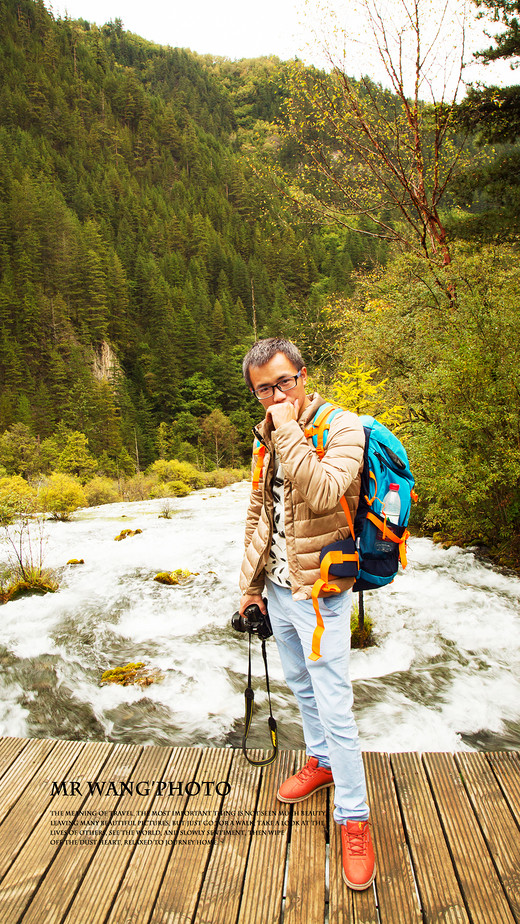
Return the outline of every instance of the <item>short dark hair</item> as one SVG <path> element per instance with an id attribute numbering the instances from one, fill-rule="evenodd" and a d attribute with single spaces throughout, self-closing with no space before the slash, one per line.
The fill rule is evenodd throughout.
<path id="1" fill-rule="evenodd" d="M 299 372 L 305 364 L 300 352 L 296 346 L 290 341 L 280 338 L 268 338 L 255 342 L 244 358 L 242 368 L 244 378 L 249 388 L 253 388 L 250 376 L 250 367 L 256 368 L 265 365 L 278 353 L 283 353 Z"/>

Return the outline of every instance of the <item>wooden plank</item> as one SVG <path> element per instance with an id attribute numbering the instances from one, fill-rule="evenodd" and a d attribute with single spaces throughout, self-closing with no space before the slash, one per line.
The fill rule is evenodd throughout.
<path id="1" fill-rule="evenodd" d="M 472 924 L 511 924 L 514 920 L 498 876 L 487 850 L 486 844 L 469 800 L 452 754 L 423 754 L 423 763 L 425 767 L 467 908 Z"/>
<path id="2" fill-rule="evenodd" d="M 163 827 L 165 844 L 138 844 L 135 848 L 122 880 L 107 922 L 118 924 L 145 924 L 149 921 L 156 897 L 168 867 L 174 870 L 178 857 L 172 856 L 173 844 L 182 825 L 183 815 L 190 797 L 186 795 L 180 796 L 176 794 L 172 797 L 167 789 L 156 795 L 151 805 L 145 828 L 148 829 L 151 819 L 167 820 L 168 824 Z M 172 749 L 168 763 L 164 771 L 164 780 L 189 782 L 198 777 L 197 769 L 203 753 L 200 748 L 186 748 L 178 747 Z"/>
<path id="3" fill-rule="evenodd" d="M 194 918 L 203 884 L 206 869 L 210 858 L 218 814 L 227 796 L 220 795 L 214 787 L 209 796 L 193 797 L 189 800 L 161 886 L 158 893 L 150 924 L 184 924 Z M 227 748 L 201 749 L 201 758 L 196 775 L 190 778 L 202 781 L 212 781 L 216 783 L 227 780 L 233 754 L 232 749 Z M 211 822 L 201 837 L 200 818 L 204 818 Z M 198 816 L 194 814 L 203 811 L 209 814 Z"/>
<path id="4" fill-rule="evenodd" d="M 35 774 L 33 765 L 19 767 L 24 777 L 26 771 L 31 773 L 30 785 L 26 786 L 0 826 L 0 877 L 4 876 L 22 848 L 26 840 L 48 807 L 52 799 L 52 783 L 66 778 L 69 771 L 80 752 L 86 747 L 84 742 L 57 741 L 43 763 L 40 759 L 49 750 L 40 745 L 32 755 L 39 765 Z M 27 754 L 28 747 L 21 752 L 21 759 Z M 19 759 L 13 766 L 13 770 L 20 763 Z M 20 777 L 15 782 L 20 783 Z M 43 741 L 36 744 L 42 745 Z"/>
<path id="5" fill-rule="evenodd" d="M 469 919 L 455 873 L 426 775 L 419 755 L 415 753 L 391 754 L 391 763 L 410 850 L 425 922 L 467 923 Z"/>
<path id="6" fill-rule="evenodd" d="M 37 823 L 28 839 L 4 878 L 0 886 L 0 906 L 2 924 L 15 924 L 29 903 L 59 848 L 62 837 L 73 823 L 75 814 L 85 802 L 85 797 L 80 795 L 69 796 L 62 793 L 53 798 Z M 71 777 L 81 785 L 86 780 L 95 779 L 113 748 L 107 743 L 90 744 L 82 751 L 70 771 Z M 52 828 L 57 826 L 62 836 L 51 835 Z M 81 762 L 81 767 L 76 766 Z"/>
<path id="7" fill-rule="evenodd" d="M 520 827 L 520 756 L 519 752 L 507 751 L 488 753 L 487 758 L 504 795 L 504 797 L 515 819 L 518 826 Z"/>
<path id="8" fill-rule="evenodd" d="M 321 924 L 326 914 L 326 852 L 327 824 L 330 841 L 329 923 L 337 924 L 470 924 L 520 924 L 520 754 L 513 752 L 485 753 L 364 755 L 378 871 L 374 887 L 361 893 L 348 889 L 342 881 L 340 831 L 332 817 L 332 788 L 292 807 L 276 802 L 277 786 L 306 758 L 297 751 L 282 751 L 276 765 L 259 770 L 246 763 L 241 753 L 225 749 L 148 748 L 100 743 L 0 738 L 0 921 L 11 924 L 149 924 L 277 924 L 283 912 L 285 924 Z M 230 794 L 191 795 L 157 791 L 158 780 L 228 781 Z M 82 846 L 72 840 L 83 828 L 88 812 L 97 814 L 97 832 Z M 115 781 L 111 794 L 86 794 L 84 780 Z M 168 813 L 169 843 L 160 843 L 153 818 L 161 811 Z M 148 779 L 149 795 L 122 794 L 116 786 Z M 118 812 L 133 811 L 129 843 L 122 843 Z M 81 792 L 52 794 L 52 783 L 75 779 Z M 50 820 L 62 817 L 65 821 L 58 834 L 50 835 Z M 149 843 L 136 843 L 138 832 L 152 834 Z M 423 908 L 421 916 L 411 864 Z M 201 823 L 194 812 L 209 811 Z M 329 802 L 329 815 L 306 814 L 325 811 Z M 51 811 L 72 813 L 52 817 Z"/>
<path id="9" fill-rule="evenodd" d="M 136 836 L 143 827 L 156 790 L 156 781 L 164 780 L 163 773 L 170 755 L 169 749 L 155 746 L 143 748 L 130 779 L 126 776 L 122 779 L 113 778 L 115 786 L 122 793 L 117 804 L 117 812 L 127 813 L 131 823 L 131 835 L 120 837 L 121 827 L 118 823 L 120 816 L 113 815 L 98 842 L 93 857 L 65 918 L 66 924 L 100 924 L 106 920 L 116 896 L 129 861 L 135 849 Z M 124 794 L 120 783 L 126 783 L 134 791 Z"/>
<path id="10" fill-rule="evenodd" d="M 303 802 L 294 804 L 292 810 L 284 919 L 284 924 L 301 924 L 302 919 L 308 924 L 323 924 L 326 893 L 326 844 L 328 824 L 328 808 L 327 789 L 318 792 Z M 296 753 L 296 767 L 302 767 L 306 761 L 305 752 Z"/>
<path id="11" fill-rule="evenodd" d="M 24 748 L 27 746 L 29 739 L 10 737 L 12 738 L 0 738 L 0 778 L 4 775 L 6 771 Z"/>
<path id="12" fill-rule="evenodd" d="M 367 779 L 368 799 L 369 800 L 377 871 L 375 885 L 382 924 L 419 924 L 422 920 L 415 888 L 411 864 L 406 842 L 406 837 L 400 813 L 388 755 L 367 751 L 364 755 Z"/>
<path id="13" fill-rule="evenodd" d="M 60 847 L 37 892 L 23 918 L 23 924 L 59 924 L 63 919 L 74 898 L 95 854 L 100 838 L 108 826 L 112 812 L 117 809 L 121 796 L 95 793 L 82 802 L 73 820 L 74 827 L 68 828 L 64 827 Z M 133 777 L 132 771 L 141 752 L 141 747 L 129 745 L 111 744 L 109 758 L 98 775 L 93 776 L 93 780 L 127 780 Z M 97 836 L 85 838 L 91 843 L 78 845 L 73 831 L 83 829 L 77 826 L 85 820 L 91 819 L 98 832 Z"/>
<path id="14" fill-rule="evenodd" d="M 276 795 L 281 782 L 294 772 L 294 751 L 282 750 L 276 762 L 263 770 L 257 807 L 258 819 L 272 817 L 271 833 L 263 835 L 260 827 L 255 826 L 249 854 L 241 904 L 237 924 L 279 924 L 283 897 L 283 889 L 288 839 L 290 805 L 277 802 Z M 270 817 L 267 812 L 273 813 Z"/>
<path id="15" fill-rule="evenodd" d="M 215 841 L 204 880 L 194 924 L 219 924 L 223 922 L 234 922 L 237 918 L 255 818 L 256 805 L 261 776 L 261 768 L 250 765 L 239 750 L 235 750 L 228 780 L 232 790 L 224 800 L 215 835 Z M 263 751 L 253 750 L 250 756 L 258 760 L 265 756 Z"/>
<path id="16" fill-rule="evenodd" d="M 454 756 L 461 773 L 464 784 L 490 853 L 507 896 L 515 921 L 520 922 L 520 833 L 492 769 L 484 753 L 461 753 Z"/>
<path id="17" fill-rule="evenodd" d="M 0 791 L 0 824 L 33 778 L 56 745 L 56 741 L 48 739 L 36 739 L 28 741 L 26 746 L 9 766 L 2 776 Z"/>

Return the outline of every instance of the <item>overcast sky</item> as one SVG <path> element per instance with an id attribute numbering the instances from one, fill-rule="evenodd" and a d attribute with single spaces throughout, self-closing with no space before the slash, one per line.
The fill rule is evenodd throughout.
<path id="1" fill-rule="evenodd" d="M 51 4 L 55 15 L 63 15 L 66 10 L 72 18 L 84 18 L 99 25 L 121 18 L 126 29 L 159 44 L 188 48 L 201 54 L 210 54 L 232 58 L 253 57 L 274 54 L 282 58 L 294 57 L 298 49 L 294 36 L 298 29 L 298 16 L 293 0 L 259 0 L 253 3 L 246 0 L 162 0 L 56 0 Z"/>
<path id="2" fill-rule="evenodd" d="M 322 0 L 194 0 L 53 0 L 43 0 L 56 16 L 63 16 L 67 12 L 74 19 L 81 17 L 98 25 L 120 18 L 125 29 L 159 44 L 188 48 L 198 53 L 229 57 L 233 59 L 274 54 L 283 59 L 298 57 L 307 62 L 324 65 L 312 27 L 319 33 L 326 18 L 320 7 Z M 353 77 L 364 73 L 387 84 L 382 73 L 377 73 L 377 63 L 371 62 L 358 31 L 358 42 L 352 41 L 349 48 L 349 72 Z M 481 79 L 487 83 L 518 83 L 520 70 L 512 72 L 505 63 L 487 68 L 468 68 L 466 75 L 467 81 Z M 466 59 L 471 60 L 470 52 L 490 45 L 476 21 L 474 3 L 468 2 L 469 11 Z M 349 39 L 356 34 L 354 11 L 355 0 L 330 0 L 337 10 L 340 27 L 348 32 Z M 399 0 L 378 0 L 378 7 L 384 11 L 385 23 L 392 18 L 393 11 L 403 5 Z M 444 4 L 431 0 L 429 18 L 433 19 Z M 451 0 L 455 14 L 458 18 L 465 0 Z M 439 46 L 443 49 L 450 36 L 450 30 Z M 451 33 L 454 37 L 458 29 L 452 26 Z M 331 36 L 329 25 L 324 32 Z M 496 26 L 491 26 L 491 32 L 497 31 Z"/>

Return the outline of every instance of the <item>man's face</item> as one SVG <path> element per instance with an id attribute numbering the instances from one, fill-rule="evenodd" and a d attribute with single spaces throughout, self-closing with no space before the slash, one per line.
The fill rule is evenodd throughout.
<path id="1" fill-rule="evenodd" d="M 250 376 L 253 389 L 257 390 L 261 385 L 275 385 L 285 379 L 297 375 L 298 370 L 286 357 L 283 353 L 277 353 L 269 362 L 260 367 L 250 367 Z M 259 400 L 267 412 L 272 405 L 284 403 L 294 404 L 298 400 L 300 413 L 309 403 L 305 393 L 305 387 L 307 380 L 306 368 L 302 367 L 300 376 L 291 390 L 284 392 L 276 388 L 273 395 Z"/>

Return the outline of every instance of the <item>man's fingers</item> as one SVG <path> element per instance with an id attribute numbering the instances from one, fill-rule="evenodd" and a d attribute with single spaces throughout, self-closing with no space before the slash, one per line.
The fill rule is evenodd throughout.
<path id="1" fill-rule="evenodd" d="M 245 616 L 245 611 L 247 607 L 254 604 L 258 605 L 261 611 L 265 615 L 267 615 L 267 610 L 263 598 L 259 595 L 248 595 L 243 598 L 240 603 L 239 612 L 241 616 Z"/>

